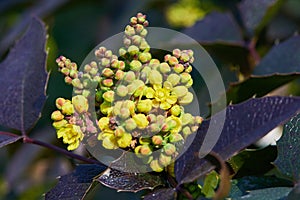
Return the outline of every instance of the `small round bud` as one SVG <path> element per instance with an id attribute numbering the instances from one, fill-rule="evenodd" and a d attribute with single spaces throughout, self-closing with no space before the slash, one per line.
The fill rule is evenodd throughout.
<path id="1" fill-rule="evenodd" d="M 176 152 L 176 148 L 175 145 L 174 145 L 170 143 L 166 143 L 168 144 L 164 145 L 163 149 L 166 154 L 167 155 L 171 156 L 172 155 Z"/>
<path id="2" fill-rule="evenodd" d="M 166 80 L 163 84 L 163 87 L 168 90 L 172 90 L 173 86 L 171 82 L 167 81 Z"/>
<path id="3" fill-rule="evenodd" d="M 180 61 L 181 60 L 184 62 L 188 62 L 190 59 L 190 57 L 188 53 L 186 52 L 182 52 L 180 57 Z"/>
<path id="4" fill-rule="evenodd" d="M 130 132 L 136 128 L 137 126 L 137 125 L 134 120 L 135 119 L 129 118 L 131 119 L 127 119 L 125 122 L 125 129 L 129 132 Z"/>
<path id="5" fill-rule="evenodd" d="M 100 62 L 102 66 L 107 67 L 108 67 L 110 63 L 110 59 L 106 58 L 102 58 Z"/>
<path id="6" fill-rule="evenodd" d="M 185 67 L 181 64 L 175 64 L 173 68 L 173 69 L 176 73 L 180 73 L 183 72 L 184 68 Z"/>
<path id="7" fill-rule="evenodd" d="M 149 80 L 152 85 L 154 85 L 161 84 L 162 82 L 162 75 L 156 70 L 151 70 L 151 72 L 149 74 Z"/>
<path id="8" fill-rule="evenodd" d="M 113 70 L 112 70 L 109 68 L 104 68 L 102 72 L 102 75 L 106 77 L 110 77 L 114 74 Z"/>
<path id="9" fill-rule="evenodd" d="M 130 45 L 132 46 L 129 46 L 127 52 L 128 50 L 129 54 L 133 56 L 134 55 L 138 54 L 139 50 L 140 49 L 136 46 L 134 45 Z"/>
<path id="10" fill-rule="evenodd" d="M 151 54 L 148 52 L 144 52 L 146 53 L 140 53 L 139 58 L 139 60 L 143 63 L 149 62 L 151 59 Z"/>
<path id="11" fill-rule="evenodd" d="M 102 84 L 107 87 L 109 87 L 113 86 L 113 80 L 111 79 L 106 79 L 102 81 Z"/>
<path id="12" fill-rule="evenodd" d="M 183 134 L 185 138 L 191 134 L 192 132 L 190 128 L 190 127 L 187 126 L 183 128 L 182 131 Z"/>
<path id="13" fill-rule="evenodd" d="M 162 166 L 166 166 L 170 164 L 172 160 L 171 156 L 168 156 L 163 153 L 161 153 L 159 157 L 159 162 Z"/>
<path id="14" fill-rule="evenodd" d="M 118 66 L 119 70 L 124 70 L 125 69 L 125 65 L 124 61 L 118 61 Z"/>
<path id="15" fill-rule="evenodd" d="M 62 109 L 62 113 L 68 115 L 72 115 L 74 112 L 74 108 L 71 102 L 71 101 L 68 100 L 63 104 Z"/>
<path id="16" fill-rule="evenodd" d="M 144 114 L 137 114 L 133 116 L 134 121 L 136 122 L 138 128 L 143 129 L 147 127 L 149 123 L 149 122 Z"/>
<path id="17" fill-rule="evenodd" d="M 180 58 L 181 54 L 181 53 L 180 49 L 174 49 L 172 53 L 174 57 L 175 56 L 176 58 Z"/>
<path id="18" fill-rule="evenodd" d="M 117 141 L 117 143 L 120 148 L 125 148 L 130 146 L 132 139 L 132 138 L 131 134 L 127 133 L 124 133 L 121 138 L 120 137 Z"/>
<path id="19" fill-rule="evenodd" d="M 168 60 L 168 61 L 171 66 L 175 66 L 174 65 L 178 64 L 178 61 L 176 57 L 175 56 L 171 56 Z"/>
<path id="20" fill-rule="evenodd" d="M 186 105 L 190 104 L 193 100 L 193 94 L 190 92 L 189 91 L 186 95 L 179 99 L 178 103 L 181 105 Z"/>
<path id="21" fill-rule="evenodd" d="M 64 78 L 65 83 L 70 84 L 72 84 L 72 80 L 73 80 L 71 77 L 67 76 Z"/>
<path id="22" fill-rule="evenodd" d="M 71 70 L 67 68 L 63 68 L 59 71 L 62 71 L 60 72 L 66 76 L 68 76 L 70 71 Z"/>
<path id="23" fill-rule="evenodd" d="M 160 61 L 157 59 L 151 59 L 149 63 L 149 67 L 151 67 L 153 69 L 157 69 L 160 65 Z"/>
<path id="24" fill-rule="evenodd" d="M 130 83 L 136 79 L 135 73 L 133 71 L 129 71 L 125 73 L 127 74 L 124 75 L 124 80 L 129 83 Z"/>
<path id="25" fill-rule="evenodd" d="M 57 98 L 56 101 L 56 106 L 58 109 L 62 109 L 62 107 L 66 101 L 64 98 Z"/>
<path id="26" fill-rule="evenodd" d="M 72 103 L 74 106 L 75 110 L 79 113 L 87 112 L 89 107 L 88 101 L 87 98 L 82 95 L 77 95 L 73 97 L 72 98 Z"/>
<path id="27" fill-rule="evenodd" d="M 121 70 L 117 70 L 115 74 L 115 78 L 116 80 L 120 80 L 124 78 L 125 72 Z"/>
<path id="28" fill-rule="evenodd" d="M 68 124 L 68 122 L 67 121 L 63 119 L 63 120 L 53 122 L 52 125 L 54 128 L 58 130 L 62 128 Z"/>
<path id="29" fill-rule="evenodd" d="M 104 93 L 103 94 L 103 99 L 108 102 L 113 102 L 114 100 L 114 91 L 108 91 Z"/>
<path id="30" fill-rule="evenodd" d="M 91 95 L 91 91 L 89 90 L 84 89 L 82 92 L 82 97 L 83 95 L 86 99 L 87 98 Z"/>
<path id="31" fill-rule="evenodd" d="M 156 115 L 154 114 L 149 114 L 147 117 L 148 121 L 151 123 L 156 122 Z"/>
<path id="32" fill-rule="evenodd" d="M 150 50 L 150 46 L 149 45 L 145 39 L 144 38 L 141 42 L 141 43 L 139 47 L 140 49 L 146 51 L 144 52 L 148 52 Z"/>
<path id="33" fill-rule="evenodd" d="M 146 37 L 148 33 L 147 29 L 144 29 L 140 32 L 140 36 L 144 38 L 145 37 Z"/>
<path id="34" fill-rule="evenodd" d="M 185 70 L 185 72 L 189 73 L 192 72 L 192 66 L 190 64 Z"/>
<path id="35" fill-rule="evenodd" d="M 185 85 L 185 87 L 190 88 L 193 84 L 193 79 L 190 79 Z"/>
<path id="36" fill-rule="evenodd" d="M 169 73 L 171 70 L 170 65 L 169 67 L 168 63 L 164 62 L 160 64 L 159 69 L 161 72 L 165 74 L 165 73 Z"/>
<path id="37" fill-rule="evenodd" d="M 104 148 L 109 149 L 116 149 L 118 148 L 118 144 L 117 144 L 115 136 L 112 134 L 106 134 L 104 138 L 103 137 L 102 145 Z"/>
<path id="38" fill-rule="evenodd" d="M 138 101 L 137 108 L 138 111 L 143 113 L 147 113 L 151 111 L 152 107 L 152 100 L 148 99 L 144 99 L 146 100 L 142 100 Z"/>
<path id="39" fill-rule="evenodd" d="M 202 123 L 204 119 L 203 118 L 199 116 L 195 116 L 194 119 L 195 124 L 201 124 Z"/>
<path id="40" fill-rule="evenodd" d="M 80 80 L 81 79 L 76 78 L 72 80 L 72 84 L 75 88 L 82 89 L 83 89 L 83 85 Z"/>
<path id="41" fill-rule="evenodd" d="M 160 132 L 161 128 L 160 128 L 159 124 L 155 123 L 153 123 L 149 125 L 149 130 L 150 128 L 151 133 L 156 133 Z"/>
<path id="42" fill-rule="evenodd" d="M 158 160 L 152 160 L 150 164 L 151 169 L 156 172 L 161 172 L 165 169 L 159 164 Z"/>
<path id="43" fill-rule="evenodd" d="M 181 80 L 180 78 L 180 81 L 182 83 L 186 83 L 192 78 L 190 74 L 186 72 L 182 73 L 180 75 Z"/>
<path id="44" fill-rule="evenodd" d="M 177 86 L 172 89 L 172 93 L 174 93 L 178 98 L 183 97 L 188 93 L 188 89 L 184 86 Z"/>
<path id="45" fill-rule="evenodd" d="M 142 145 L 139 151 L 142 155 L 146 156 L 151 154 L 152 152 L 151 147 L 150 149 L 149 145 L 145 144 L 143 145 Z"/>
<path id="46" fill-rule="evenodd" d="M 134 71 L 140 71 L 142 66 L 142 63 L 140 61 L 136 60 L 132 60 L 129 65 L 130 65 L 130 69 Z"/>
<path id="47" fill-rule="evenodd" d="M 131 36 L 135 35 L 135 31 L 133 27 L 129 25 L 127 25 L 125 29 L 125 33 L 124 31 L 125 35 L 130 36 Z"/>
<path id="48" fill-rule="evenodd" d="M 64 115 L 58 110 L 56 111 L 54 111 L 51 115 L 51 119 L 55 121 L 59 121 L 63 119 L 64 117 Z"/>
<path id="49" fill-rule="evenodd" d="M 181 107 L 178 105 L 174 105 L 170 110 L 171 114 L 175 116 L 179 116 L 181 113 Z"/>
<path id="50" fill-rule="evenodd" d="M 119 117 L 123 118 L 121 119 L 125 119 L 129 118 L 130 114 L 130 112 L 128 108 L 123 107 L 123 108 L 120 109 L 120 112 Z"/>
<path id="51" fill-rule="evenodd" d="M 126 86 L 122 85 L 119 85 L 116 90 L 118 96 L 123 97 L 124 97 L 128 94 L 128 90 Z"/>
<path id="52" fill-rule="evenodd" d="M 112 108 L 111 107 L 111 103 L 104 101 L 100 106 L 100 111 L 105 115 L 107 115 L 110 111 Z"/>
<path id="53" fill-rule="evenodd" d="M 176 74 L 171 74 L 167 77 L 167 81 L 171 83 L 173 87 L 177 85 L 178 84 L 180 80 L 180 76 Z"/>
<path id="54" fill-rule="evenodd" d="M 119 50 L 119 54 L 121 57 L 125 56 L 127 52 L 125 48 L 120 48 Z"/>
<path id="55" fill-rule="evenodd" d="M 143 25 L 139 24 L 137 24 L 135 28 L 136 32 L 139 33 L 144 30 L 144 29 Z"/>
<path id="56" fill-rule="evenodd" d="M 137 35 L 133 35 L 135 36 L 132 36 L 132 39 L 131 37 L 133 45 L 139 46 L 141 42 L 142 39 L 141 36 Z"/>
<path id="57" fill-rule="evenodd" d="M 192 125 L 191 130 L 192 132 L 196 132 L 198 130 L 199 126 L 197 125 L 193 126 Z"/>
<path id="58" fill-rule="evenodd" d="M 130 22 L 132 25 L 136 25 L 137 23 L 137 18 L 135 17 L 131 17 Z"/>
<path id="59" fill-rule="evenodd" d="M 69 75 L 69 76 L 73 78 L 77 78 L 78 76 L 78 71 L 76 70 L 71 69 Z"/>
<path id="60" fill-rule="evenodd" d="M 125 131 L 125 129 L 121 126 L 117 127 L 114 131 L 114 135 L 117 137 L 122 137 L 124 135 Z"/>
<path id="61" fill-rule="evenodd" d="M 189 124 L 193 124 L 194 122 L 194 117 L 189 113 L 185 113 L 181 116 L 182 126 L 184 126 Z"/>
<path id="62" fill-rule="evenodd" d="M 163 143 L 163 139 L 162 136 L 158 135 L 154 135 L 152 138 L 152 143 L 155 145 L 161 145 Z"/>
<path id="63" fill-rule="evenodd" d="M 171 143 L 175 143 L 183 140 L 182 134 L 181 136 L 179 133 L 174 133 L 176 134 L 170 134 L 169 139 L 169 140 Z"/>

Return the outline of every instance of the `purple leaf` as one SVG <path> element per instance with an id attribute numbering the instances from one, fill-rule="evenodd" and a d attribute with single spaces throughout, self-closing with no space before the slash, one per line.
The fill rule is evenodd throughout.
<path id="1" fill-rule="evenodd" d="M 144 197 L 144 200 L 171 200 L 175 199 L 176 190 L 173 188 L 162 188 L 164 189 L 159 189 L 152 192 L 148 194 Z"/>
<path id="2" fill-rule="evenodd" d="M 157 186 L 162 185 L 164 185 L 164 181 L 162 177 L 161 176 L 148 173 L 129 173 L 120 171 L 113 169 L 109 168 L 96 180 L 98 181 L 104 185 L 110 188 L 120 191 L 137 192 L 146 189 L 153 189 Z"/>
<path id="3" fill-rule="evenodd" d="M 83 198 L 92 186 L 95 177 L 101 173 L 102 171 L 106 169 L 106 168 L 107 167 L 94 164 L 93 165 L 89 164 L 84 164 L 86 165 L 78 165 L 75 170 L 75 171 L 69 174 L 63 176 L 59 178 L 59 182 L 58 183 L 53 189 L 46 193 L 45 198 L 45 200 L 78 200 L 83 199 Z"/>
<path id="4" fill-rule="evenodd" d="M 287 176 L 292 177 L 294 181 L 298 181 L 300 177 L 300 145 L 299 147 L 300 141 L 300 114 L 299 114 L 293 118 L 288 122 L 284 125 L 283 135 L 277 143 L 278 151 L 278 156 L 274 163 L 280 170 L 282 172 Z"/>
<path id="5" fill-rule="evenodd" d="M 217 141 L 212 150 L 226 160 L 256 141 L 278 125 L 284 122 L 295 115 L 300 109 L 300 97 L 264 97 L 266 98 L 251 99 L 243 103 L 226 107 L 226 116 L 224 126 L 220 134 L 221 135 L 216 134 L 217 129 L 224 113 L 221 112 L 215 115 L 209 120 L 205 120 L 200 127 L 191 145 L 187 150 L 177 161 L 175 167 L 176 178 L 179 183 L 191 182 L 212 169 L 212 165 L 202 159 L 200 155 L 207 154 L 210 150 L 206 143 L 214 142 L 211 140 L 217 140 Z M 210 134 L 215 134 L 217 135 L 206 135 L 208 129 Z"/>
<path id="6" fill-rule="evenodd" d="M 47 78 L 47 74 L 45 70 L 46 60 L 45 44 L 46 40 L 46 32 L 44 24 L 40 20 L 33 18 L 27 31 L 21 39 L 17 42 L 15 46 L 10 52 L 6 58 L 0 65 L 2 72 L 0 78 L 0 114 L 0 124 L 4 126 L 22 131 L 24 133 L 30 129 L 38 119 L 45 100 L 45 86 Z"/>
<path id="7" fill-rule="evenodd" d="M 300 56 L 299 58 L 300 50 L 300 36 L 295 36 L 273 47 L 254 70 L 253 74 L 257 75 L 261 75 L 279 73 L 287 73 L 300 72 Z"/>
<path id="8" fill-rule="evenodd" d="M 11 133 L 5 132 L 1 132 L 0 130 L 0 148 L 1 148 L 7 145 L 15 142 L 21 139 L 22 138 L 24 137 L 22 136 L 16 135 Z"/>

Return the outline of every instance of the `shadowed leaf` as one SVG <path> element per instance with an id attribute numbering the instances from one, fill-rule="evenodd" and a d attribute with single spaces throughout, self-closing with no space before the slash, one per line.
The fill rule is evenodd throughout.
<path id="1" fill-rule="evenodd" d="M 292 188 L 290 187 L 277 187 L 273 188 L 269 188 L 257 190 L 250 191 L 249 193 L 243 196 L 239 197 L 232 198 L 232 200 L 259 200 L 272 200 L 285 199 Z"/>
<path id="2" fill-rule="evenodd" d="M 287 73 L 300 72 L 300 36 L 295 36 L 273 47 L 268 53 L 261 61 L 258 65 L 254 70 L 253 74 L 256 75 L 262 75 L 278 73 Z"/>
<path id="3" fill-rule="evenodd" d="M 287 199 L 288 200 L 299 200 L 300 198 L 300 183 L 297 183 L 290 193 L 288 194 Z"/>
<path id="4" fill-rule="evenodd" d="M 33 18 L 29 28 L 22 38 L 21 38 L 10 52 L 6 58 L 0 65 L 2 72 L 0 78 L 0 114 L 0 124 L 4 126 L 22 131 L 23 133 L 32 127 L 39 117 L 43 105 L 46 98 L 44 93 L 47 76 L 45 69 L 46 59 L 45 47 L 46 37 L 46 33 L 44 25 L 40 20 Z"/>
<path id="5" fill-rule="evenodd" d="M 284 125 L 283 134 L 283 135 L 277 143 L 278 151 L 278 156 L 274 163 L 280 170 L 282 172 L 286 175 L 293 178 L 295 181 L 299 180 L 300 176 L 300 145 L 299 147 L 300 141 L 300 114 L 299 114 L 293 118 L 288 122 Z"/>
<path id="6" fill-rule="evenodd" d="M 241 150 L 258 140 L 271 130 L 296 114 L 300 109 L 300 98 L 294 97 L 264 97 L 266 98 L 251 99 L 243 103 L 226 107 L 226 116 L 224 126 L 221 130 L 216 127 L 219 127 L 223 117 L 223 111 L 215 115 L 210 119 L 203 122 L 198 131 L 195 138 L 190 146 L 187 150 L 176 162 L 175 169 L 176 177 L 179 183 L 183 183 L 190 182 L 212 169 L 212 165 L 202 159 L 200 159 L 211 150 L 217 153 L 225 160 L 231 157 Z M 212 149 L 208 143 L 216 143 Z"/>
<path id="7" fill-rule="evenodd" d="M 59 178 L 59 182 L 58 183 L 53 189 L 46 193 L 45 198 L 45 200 L 58 200 L 56 199 L 63 200 L 77 200 L 83 199 L 83 198 L 89 190 L 92 185 L 94 181 L 94 178 L 106 169 L 106 168 L 107 167 L 94 164 L 93 165 L 89 164 L 85 164 L 87 165 L 78 165 L 75 170 L 75 171 L 69 174 L 63 176 Z"/>
<path id="8" fill-rule="evenodd" d="M 6 132 L 1 132 L 0 130 L 0 148 L 1 148 L 7 145 L 15 142 L 21 139 L 22 138 L 24 137 L 10 133 Z"/>
<path id="9" fill-rule="evenodd" d="M 163 177 L 159 176 L 161 175 L 156 175 L 148 173 L 128 173 L 109 168 L 96 180 L 98 181 L 104 185 L 110 188 L 117 189 L 115 190 L 122 191 L 137 192 L 141 190 L 148 189 L 153 189 L 157 186 L 162 185 L 164 185 Z"/>
<path id="10" fill-rule="evenodd" d="M 144 197 L 144 200 L 171 200 L 175 199 L 175 194 L 176 192 L 174 188 L 165 188 L 163 189 L 159 189 L 152 192 L 148 194 Z"/>
<path id="11" fill-rule="evenodd" d="M 284 1 L 280 0 L 243 0 L 239 5 L 239 10 L 245 26 L 251 34 L 254 31 L 258 32 L 265 26 L 278 10 L 280 8 L 281 4 Z"/>

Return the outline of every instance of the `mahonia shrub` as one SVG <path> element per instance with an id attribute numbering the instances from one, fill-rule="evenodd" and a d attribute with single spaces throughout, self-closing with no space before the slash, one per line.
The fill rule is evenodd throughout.
<path id="1" fill-rule="evenodd" d="M 65 76 L 65 82 L 74 87 L 74 94 L 71 100 L 60 98 L 56 100 L 57 110 L 52 113 L 53 125 L 57 131 L 57 137 L 62 138 L 64 143 L 68 145 L 68 150 L 75 150 L 85 140 L 91 145 L 97 140 L 101 141 L 103 147 L 110 150 L 119 149 L 135 153 L 137 159 L 141 159 L 142 163 L 150 166 L 152 171 L 160 172 L 174 161 L 188 136 L 197 130 L 203 119 L 199 116 L 195 116 L 185 111 L 185 107 L 193 101 L 193 93 L 189 91 L 193 84 L 193 80 L 190 74 L 194 59 L 192 50 L 184 50 L 176 49 L 165 55 L 163 60 L 159 60 L 152 55 L 151 48 L 146 39 L 148 22 L 145 15 L 139 13 L 134 17 L 132 17 L 124 32 L 123 47 L 119 49 L 118 55 L 114 55 L 112 51 L 102 46 L 94 50 L 94 60 L 84 65 L 82 71 L 78 70 L 77 64 L 61 55 L 56 61 L 60 70 Z"/>

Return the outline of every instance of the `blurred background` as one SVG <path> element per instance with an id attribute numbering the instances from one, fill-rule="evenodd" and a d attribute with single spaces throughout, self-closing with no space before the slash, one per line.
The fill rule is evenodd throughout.
<path id="1" fill-rule="evenodd" d="M 300 0 L 285 0 L 278 3 L 267 19 L 263 18 L 264 24 L 251 29 L 251 22 L 246 21 L 242 22 L 241 10 L 247 9 L 247 5 L 241 4 L 241 0 L 128 0 L 124 1 L 106 0 L 0 0 L 0 62 L 4 59 L 10 49 L 25 31 L 31 18 L 36 15 L 43 20 L 47 27 L 48 36 L 47 47 L 48 54 L 47 69 L 50 73 L 49 82 L 47 89 L 48 98 L 42 113 L 42 117 L 30 135 L 35 138 L 64 147 L 61 141 L 56 139 L 55 130 L 51 127 L 50 114 L 55 110 L 54 102 L 57 97 L 71 98 L 72 88 L 64 84 L 63 76 L 57 70 L 55 60 L 59 55 L 64 55 L 80 65 L 87 54 L 98 44 L 105 39 L 122 31 L 130 18 L 138 12 L 146 13 L 151 26 L 168 28 L 180 31 L 189 35 L 199 41 L 212 56 L 222 75 L 226 88 L 230 87 L 229 83 L 239 81 L 247 78 L 259 60 L 257 57 L 263 57 L 273 45 L 277 44 L 298 33 L 300 29 Z M 73 170 L 77 161 L 71 160 L 52 151 L 28 144 L 17 143 L 0 149 L 0 199 L 43 199 L 43 194 L 51 189 L 57 182 L 56 178 Z M 217 16 L 217 13 L 229 13 L 234 25 L 239 31 L 238 35 L 232 31 L 231 27 L 218 20 L 203 20 L 208 16 Z M 118 193 L 107 188 L 99 187 L 100 195 L 115 195 L 119 199 L 139 199 L 141 193 L 135 194 Z M 280 94 L 299 94 L 299 82 L 295 81 L 284 87 Z M 202 108 L 204 117 L 209 115 L 209 99 L 205 99 L 205 95 L 199 92 L 199 96 L 204 96 Z M 263 1 L 252 13 L 249 18 L 260 18 Z M 208 33 L 206 29 L 220 27 L 221 33 Z M 250 46 L 255 41 L 255 52 L 249 52 Z M 76 153 L 85 154 L 82 149 Z"/>

